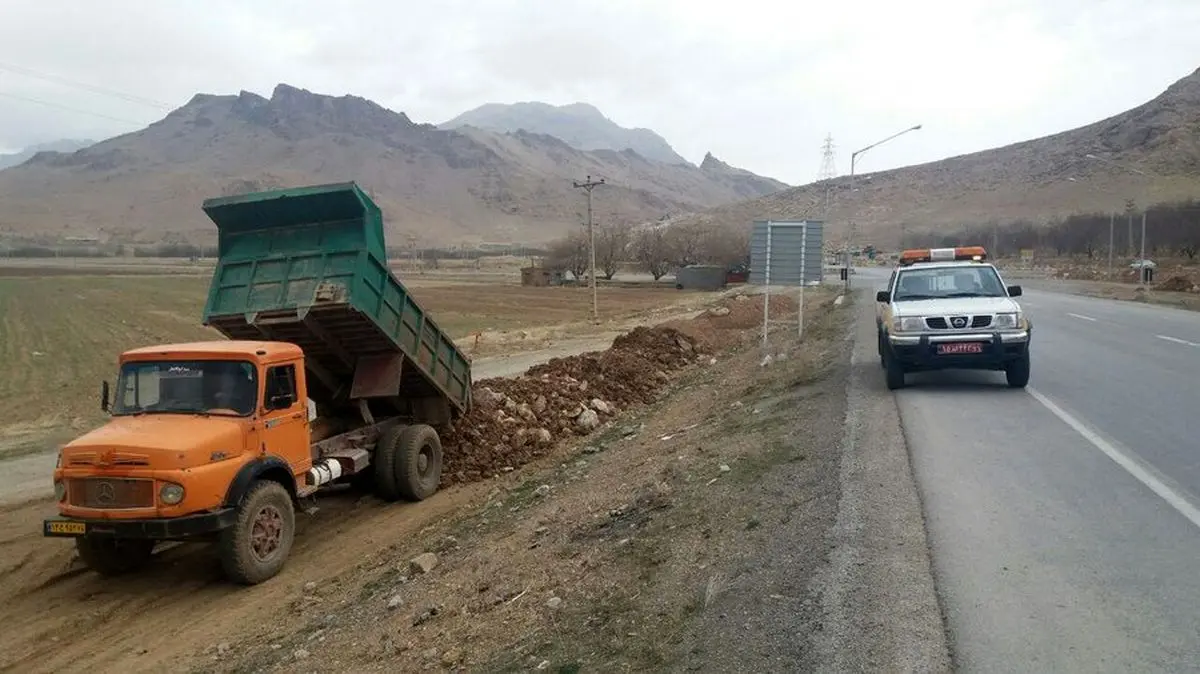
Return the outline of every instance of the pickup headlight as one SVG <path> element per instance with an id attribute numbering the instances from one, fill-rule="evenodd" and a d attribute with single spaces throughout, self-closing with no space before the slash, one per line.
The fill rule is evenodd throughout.
<path id="1" fill-rule="evenodd" d="M 60 502 L 65 501 L 67 494 L 66 484 L 62 481 L 54 481 L 54 489 L 56 500 Z"/>
<path id="2" fill-rule="evenodd" d="M 1014 313 L 1002 313 L 996 315 L 995 320 L 994 327 L 998 329 L 1005 329 L 1014 330 L 1019 329 L 1025 324 L 1021 312 Z"/>
<path id="3" fill-rule="evenodd" d="M 179 503 L 183 500 L 185 493 L 184 488 L 180 485 L 172 483 L 164 483 L 160 489 L 159 497 L 162 502 L 168 505 L 175 505 Z"/>
<path id="4" fill-rule="evenodd" d="M 898 317 L 893 319 L 891 328 L 893 332 L 914 332 L 924 330 L 925 326 L 923 317 Z"/>

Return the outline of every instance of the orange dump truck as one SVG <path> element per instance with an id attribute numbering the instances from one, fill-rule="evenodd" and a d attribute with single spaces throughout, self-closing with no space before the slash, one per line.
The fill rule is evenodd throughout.
<path id="1" fill-rule="evenodd" d="M 218 227 L 220 256 L 211 283 L 203 320 L 228 340 L 140 347 L 120 354 L 117 385 L 102 384 L 101 405 L 111 420 L 62 447 L 53 477 L 59 515 L 43 521 L 44 536 L 74 538 L 81 560 L 103 575 L 132 571 L 147 563 L 159 541 L 215 541 L 226 575 L 249 585 L 271 578 L 283 567 L 293 542 L 296 509 L 307 509 L 318 489 L 337 483 L 353 482 L 371 486 L 381 498 L 420 500 L 436 492 L 442 472 L 440 431 L 471 406 L 470 362 L 387 268 L 381 211 L 356 184 L 347 183 L 281 190 L 207 200 L 202 208 Z"/>

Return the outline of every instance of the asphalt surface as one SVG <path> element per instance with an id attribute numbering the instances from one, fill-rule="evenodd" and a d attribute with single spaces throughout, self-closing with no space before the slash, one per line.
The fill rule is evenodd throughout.
<path id="1" fill-rule="evenodd" d="M 1033 322 L 1032 375 L 1026 391 L 1006 389 L 1002 373 L 941 372 L 909 375 L 909 386 L 895 394 L 925 514 L 937 584 L 957 669 L 964 671 L 1180 672 L 1200 670 L 1200 365 L 1200 314 L 1160 307 L 1030 290 L 1020 301 Z M 871 269 L 856 274 L 857 287 L 873 290 L 885 282 L 888 270 Z"/>

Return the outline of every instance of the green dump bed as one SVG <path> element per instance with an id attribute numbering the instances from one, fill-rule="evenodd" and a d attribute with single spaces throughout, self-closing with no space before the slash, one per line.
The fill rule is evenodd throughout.
<path id="1" fill-rule="evenodd" d="M 219 260 L 212 279 L 203 321 L 231 339 L 287 341 L 299 345 L 306 353 L 309 387 L 315 401 L 353 396 L 404 399 L 448 400 L 452 414 L 469 410 L 471 383 L 470 362 L 387 267 L 381 210 L 355 183 L 345 183 L 271 191 L 205 200 L 202 208 L 219 229 Z"/>

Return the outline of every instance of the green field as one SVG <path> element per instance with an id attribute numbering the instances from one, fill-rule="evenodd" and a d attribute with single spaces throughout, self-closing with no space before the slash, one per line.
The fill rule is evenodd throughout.
<path id="1" fill-rule="evenodd" d="M 100 381 L 114 378 L 118 353 L 131 347 L 169 341 L 190 340 L 217 334 L 199 326 L 207 278 L 174 276 L 142 277 L 79 276 L 0 278 L 0 455 L 36 450 L 93 426 L 101 417 L 99 406 Z"/>

